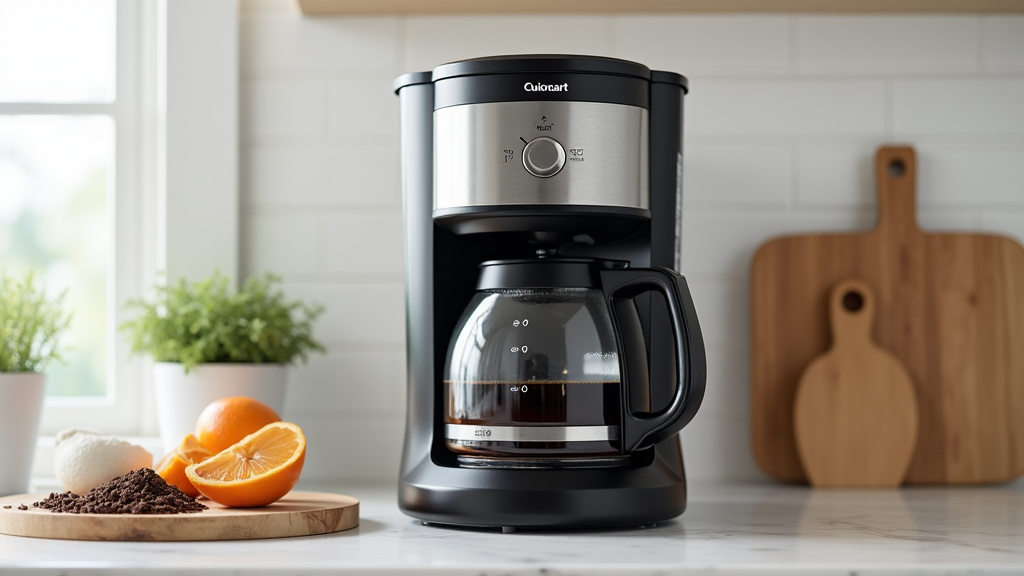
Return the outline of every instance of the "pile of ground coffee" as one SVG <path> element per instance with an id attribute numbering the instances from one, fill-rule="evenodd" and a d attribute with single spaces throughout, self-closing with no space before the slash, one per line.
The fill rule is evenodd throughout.
<path id="1" fill-rule="evenodd" d="M 40 502 L 35 502 L 33 506 L 54 512 L 104 514 L 167 514 L 200 512 L 208 508 L 186 495 L 176 487 L 169 484 L 150 468 L 142 468 L 113 479 L 83 495 L 79 495 L 69 491 L 61 494 L 54 493 Z"/>

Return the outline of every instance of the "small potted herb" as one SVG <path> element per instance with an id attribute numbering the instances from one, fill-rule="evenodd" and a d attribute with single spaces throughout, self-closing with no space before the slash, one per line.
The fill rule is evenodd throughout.
<path id="1" fill-rule="evenodd" d="M 33 274 L 29 273 L 23 281 L 17 281 L 4 273 L 0 275 L 0 464 L 0 495 L 27 492 L 44 400 L 46 378 L 44 371 L 49 363 L 60 359 L 59 338 L 68 325 L 70 317 L 62 309 L 64 293 L 54 298 L 49 298 L 41 287 L 35 287 Z"/>
<path id="2" fill-rule="evenodd" d="M 154 377 L 160 435 L 165 451 L 178 445 L 185 434 L 192 432 L 198 415 L 210 402 L 224 397 L 245 396 L 261 401 L 280 413 L 283 407 L 287 377 L 286 366 L 324 349 L 312 336 L 313 322 L 324 312 L 321 306 L 286 300 L 278 286 L 280 278 L 271 274 L 247 279 L 238 291 L 230 291 L 228 279 L 219 273 L 195 283 L 183 279 L 174 284 L 157 287 L 154 301 L 132 300 L 127 305 L 128 309 L 138 311 L 137 317 L 121 325 L 128 336 L 132 352 L 147 354 L 155 360 Z"/>

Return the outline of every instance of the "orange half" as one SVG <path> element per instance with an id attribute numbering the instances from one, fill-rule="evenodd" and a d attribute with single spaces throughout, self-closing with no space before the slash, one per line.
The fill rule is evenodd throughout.
<path id="1" fill-rule="evenodd" d="M 231 507 L 256 507 L 271 504 L 287 494 L 297 483 L 305 460 L 306 441 L 300 426 L 286 422 L 273 422 L 247 436 L 237 443 L 200 463 L 190 465 L 186 469 L 186 477 L 203 495 L 218 503 Z"/>
<path id="2" fill-rule="evenodd" d="M 170 484 L 176 486 L 184 493 L 193 498 L 198 496 L 199 492 L 187 477 L 185 470 L 189 465 L 202 462 L 215 454 L 202 446 L 192 434 L 187 434 L 178 446 L 164 455 L 154 468 L 157 474 Z"/>

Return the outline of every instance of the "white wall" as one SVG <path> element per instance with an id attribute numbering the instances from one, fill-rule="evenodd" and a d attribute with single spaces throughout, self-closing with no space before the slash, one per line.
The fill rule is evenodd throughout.
<path id="1" fill-rule="evenodd" d="M 691 92 L 686 101 L 683 272 L 690 280 L 707 342 L 709 365 L 708 394 L 701 412 L 684 432 L 684 452 L 691 479 L 759 479 L 749 451 L 748 344 L 748 268 L 755 247 L 776 234 L 808 231 L 865 229 L 873 225 L 875 204 L 870 160 L 877 145 L 890 142 L 913 143 L 919 154 L 919 220 L 925 229 L 998 230 L 1024 241 L 1024 16 L 813 16 L 757 15 L 301 17 L 291 0 L 252 0 L 242 3 L 242 273 L 282 272 L 291 296 L 318 300 L 329 308 L 316 331 L 331 351 L 294 371 L 285 416 L 301 424 L 309 435 L 308 479 L 395 478 L 400 451 L 404 409 L 404 325 L 397 99 L 390 90 L 393 77 L 458 59 L 505 53 L 581 53 L 622 57 L 689 76 Z"/>

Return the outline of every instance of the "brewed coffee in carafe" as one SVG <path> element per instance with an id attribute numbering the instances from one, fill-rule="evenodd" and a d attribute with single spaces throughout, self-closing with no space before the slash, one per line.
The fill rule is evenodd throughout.
<path id="1" fill-rule="evenodd" d="M 659 434 L 665 434 L 684 413 L 690 397 L 685 376 L 659 385 L 675 388 L 670 406 L 651 414 L 635 400 L 650 393 L 646 340 L 633 299 L 648 292 L 658 292 L 667 300 L 678 366 L 686 365 L 687 343 L 683 303 L 690 301 L 680 275 L 666 269 L 631 269 L 624 261 L 575 258 L 545 257 L 536 259 L 485 261 L 482 265 L 476 293 L 460 319 L 449 346 L 444 375 L 445 397 L 445 439 L 447 448 L 458 454 L 461 465 L 512 466 L 619 466 L 628 464 L 630 454 L 649 446 Z"/>
<path id="2" fill-rule="evenodd" d="M 447 447 L 461 455 L 553 457 L 599 456 L 619 454 L 617 443 L 621 393 L 618 356 L 610 317 L 602 291 L 590 288 L 523 288 L 483 290 L 476 294 L 455 330 L 446 363 L 445 378 Z"/>

